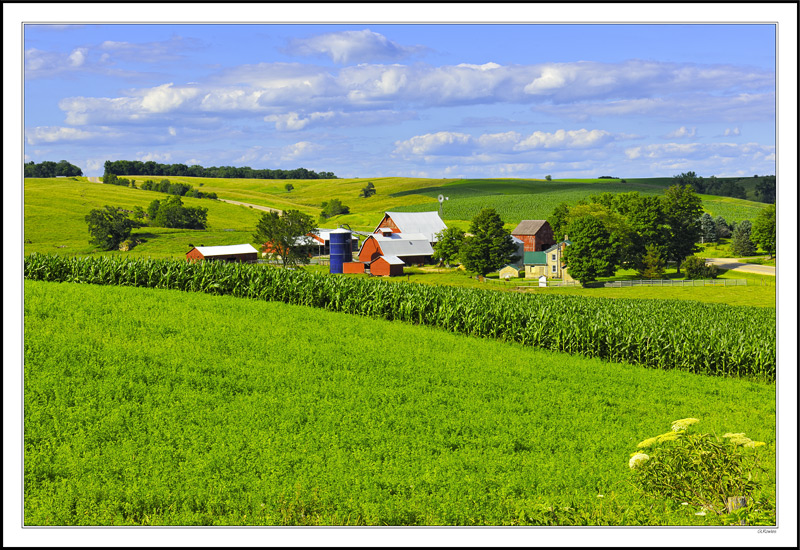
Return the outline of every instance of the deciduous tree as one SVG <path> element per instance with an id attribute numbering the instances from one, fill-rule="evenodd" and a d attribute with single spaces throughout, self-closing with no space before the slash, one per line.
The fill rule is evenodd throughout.
<path id="1" fill-rule="evenodd" d="M 768 253 L 771 259 L 776 251 L 776 208 L 773 203 L 762 210 L 758 215 L 752 228 L 752 239 L 760 248 Z"/>
<path id="2" fill-rule="evenodd" d="M 566 247 L 563 256 L 563 260 L 571 276 L 583 284 L 594 281 L 600 276 L 612 276 L 616 270 L 615 255 L 611 245 L 611 236 L 609 232 L 601 221 L 591 216 L 585 216 L 576 219 L 569 224 L 568 229 L 571 245 Z"/>
<path id="3" fill-rule="evenodd" d="M 481 276 L 498 269 L 507 264 L 517 260 L 516 247 L 509 232 L 504 229 L 502 220 L 495 210 L 490 208 L 485 208 L 472 220 L 469 231 L 473 236 L 466 237 L 460 246 L 460 259 L 466 269 Z"/>
<path id="4" fill-rule="evenodd" d="M 456 227 L 449 227 L 436 234 L 438 240 L 434 246 L 434 253 L 433 258 L 438 261 L 440 265 L 446 264 L 449 265 L 453 263 L 458 259 L 461 246 L 465 238 L 465 233 Z"/>
<path id="5" fill-rule="evenodd" d="M 258 243 L 262 243 L 262 251 L 266 252 L 271 258 L 280 259 L 284 267 L 309 263 L 309 258 L 311 246 L 307 241 L 306 235 L 315 232 L 315 223 L 313 217 L 296 210 L 289 210 L 279 213 L 274 211 L 263 213 L 256 227 L 253 240 Z"/>
<path id="6" fill-rule="evenodd" d="M 700 250 L 697 244 L 701 229 L 699 219 L 702 213 L 702 202 L 691 185 L 684 185 L 676 184 L 666 190 L 663 197 L 664 205 L 665 222 L 669 229 L 669 238 L 666 249 L 669 259 L 675 262 L 678 267 L 677 271 L 680 275 L 680 266 L 685 258 Z"/>
<path id="7" fill-rule="evenodd" d="M 118 248 L 120 243 L 128 238 L 133 228 L 140 227 L 139 223 L 129 218 L 127 214 L 119 207 L 105 206 L 104 209 L 92 209 L 89 214 L 85 216 L 89 232 L 92 237 L 89 242 L 97 245 L 106 250 L 113 250 Z"/>

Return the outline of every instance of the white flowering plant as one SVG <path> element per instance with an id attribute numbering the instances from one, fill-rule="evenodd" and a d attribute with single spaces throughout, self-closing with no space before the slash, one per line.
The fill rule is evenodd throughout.
<path id="1" fill-rule="evenodd" d="M 752 440 L 741 433 L 726 433 L 720 438 L 713 434 L 696 432 L 692 427 L 700 421 L 694 417 L 674 421 L 669 432 L 644 440 L 637 445 L 637 451 L 631 454 L 628 464 L 635 482 L 642 491 L 653 496 L 665 497 L 679 503 L 699 509 L 698 515 L 709 513 L 728 516 L 742 506 L 747 507 L 752 504 L 753 496 L 761 487 L 757 474 L 762 470 L 760 463 L 760 448 L 766 443 Z"/>

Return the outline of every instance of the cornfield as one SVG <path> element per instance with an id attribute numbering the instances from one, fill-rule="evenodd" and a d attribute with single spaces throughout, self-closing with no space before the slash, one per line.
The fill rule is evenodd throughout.
<path id="1" fill-rule="evenodd" d="M 288 303 L 377 318 L 427 325 L 461 334 L 493 338 L 549 350 L 619 361 L 660 369 L 672 369 L 718 376 L 743 377 L 774 382 L 776 374 L 776 311 L 766 308 L 740 307 L 675 300 L 632 300 L 500 293 L 487 290 L 388 282 L 375 279 L 353 279 L 346 276 L 308 273 L 302 270 L 286 270 L 264 265 L 211 262 L 190 263 L 180 260 L 129 259 L 110 257 L 83 258 L 33 254 L 25 257 L 24 276 L 33 280 L 147 287 L 199 292 Z"/>

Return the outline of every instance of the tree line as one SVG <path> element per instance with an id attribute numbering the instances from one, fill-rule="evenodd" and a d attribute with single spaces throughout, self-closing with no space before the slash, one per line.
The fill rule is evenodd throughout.
<path id="1" fill-rule="evenodd" d="M 133 229 L 147 226 L 156 227 L 191 229 L 206 229 L 208 208 L 198 207 L 185 207 L 179 195 L 172 195 L 162 200 L 153 200 L 146 210 L 139 206 L 135 206 L 133 212 L 119 207 L 105 205 L 103 209 L 92 209 L 85 218 L 91 238 L 89 242 L 105 250 L 130 250 L 138 241 L 129 239 Z"/>
<path id="2" fill-rule="evenodd" d="M 62 160 L 57 163 L 52 161 L 44 161 L 38 164 L 32 161 L 24 164 L 24 178 L 49 178 L 61 176 L 70 177 L 83 175 L 82 169 L 74 165 L 65 160 Z"/>
<path id="3" fill-rule="evenodd" d="M 735 180 L 731 178 L 717 178 L 713 176 L 706 178 L 699 176 L 694 172 L 690 171 L 673 176 L 673 184 L 686 185 L 691 185 L 697 193 L 731 197 L 743 199 L 747 199 L 747 192 L 740 180 Z M 760 177 L 754 174 L 753 178 L 759 179 L 755 187 L 755 195 L 758 202 L 775 203 L 776 197 L 776 177 L 773 175 Z"/>
<path id="4" fill-rule="evenodd" d="M 256 179 L 337 179 L 333 172 L 317 172 L 300 167 L 293 170 L 271 169 L 253 169 L 249 167 L 220 166 L 204 167 L 196 164 L 189 166 L 181 163 L 171 164 L 163 164 L 152 161 L 136 161 L 122 160 L 110 161 L 104 163 L 104 177 L 109 174 L 120 175 L 141 175 L 160 176 L 222 178 L 235 179 L 239 178 Z"/>
<path id="5" fill-rule="evenodd" d="M 567 235 L 571 243 L 564 252 L 564 261 L 572 277 L 583 283 L 594 281 L 599 277 L 612 276 L 620 267 L 636 270 L 640 277 L 650 279 L 663 277 L 666 263 L 673 262 L 679 276 L 683 267 L 689 277 L 712 277 L 717 274 L 701 258 L 699 262 L 693 257 L 700 249 L 699 242 L 715 242 L 720 238 L 732 237 L 732 254 L 739 256 L 753 255 L 757 244 L 770 254 L 774 254 L 776 237 L 775 206 L 771 205 L 761 211 L 755 223 L 745 220 L 738 224 L 728 223 L 720 216 L 714 219 L 702 210 L 702 202 L 692 186 L 676 184 L 667 189 L 662 196 L 643 196 L 636 192 L 617 194 L 606 193 L 589 197 L 573 206 L 561 202 L 548 219 L 555 235 Z"/>

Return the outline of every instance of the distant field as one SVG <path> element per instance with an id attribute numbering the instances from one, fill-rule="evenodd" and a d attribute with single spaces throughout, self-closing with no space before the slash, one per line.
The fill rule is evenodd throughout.
<path id="1" fill-rule="evenodd" d="M 145 209 L 154 200 L 164 200 L 168 195 L 156 192 L 82 181 L 25 178 L 24 211 L 25 253 L 40 252 L 50 252 L 71 255 L 84 255 L 93 253 L 95 247 L 88 242 L 90 237 L 84 217 L 93 209 L 110 205 L 132 210 L 135 205 Z M 189 243 L 196 245 L 209 245 L 238 244 L 249 241 L 261 212 L 249 208 L 206 199 L 181 198 L 185 206 L 200 206 L 208 209 L 208 229 L 204 231 L 145 227 L 133 231 L 132 236 L 146 239 L 146 242 L 126 253 L 116 252 L 103 252 L 103 254 L 125 254 L 129 256 L 173 257 L 189 250 Z"/>
<path id="2" fill-rule="evenodd" d="M 590 196 L 605 193 L 639 192 L 643 195 L 662 195 L 666 186 L 641 183 L 649 180 L 639 180 L 623 184 L 603 179 L 580 182 L 573 180 L 552 182 L 524 180 L 462 180 L 451 184 L 416 190 L 414 192 L 433 197 L 442 194 L 450 198 L 443 205 L 443 220 L 471 220 L 485 207 L 494 207 L 504 222 L 515 225 L 524 219 L 545 219 L 551 215 L 555 207 L 562 202 L 572 205 Z M 714 216 L 721 215 L 728 221 L 754 220 L 759 211 L 764 208 L 765 204 L 724 197 L 702 195 L 704 209 Z M 439 211 L 438 201 L 404 206 L 398 211 Z"/>
<path id="3" fill-rule="evenodd" d="M 467 229 L 470 221 L 484 207 L 494 207 L 510 230 L 522 219 L 546 219 L 560 201 L 573 204 L 594 194 L 637 191 L 643 194 L 662 194 L 663 188 L 643 182 L 621 184 L 608 179 L 592 183 L 533 180 L 440 180 L 413 178 L 367 178 L 349 180 L 234 180 L 183 177 L 166 179 L 175 182 L 184 182 L 206 192 L 216 192 L 220 198 L 283 209 L 297 208 L 317 218 L 322 201 L 338 198 L 351 209 L 351 214 L 318 221 L 319 227 L 333 227 L 346 222 L 355 230 L 370 231 L 379 223 L 384 211 L 438 211 L 438 194 L 450 197 L 443 205 L 443 218 L 450 225 Z M 25 252 L 54 252 L 77 255 L 91 254 L 96 249 L 88 243 L 89 236 L 84 217 L 92 209 L 110 205 L 131 209 L 137 205 L 145 208 L 154 199 L 164 200 L 166 194 L 89 182 L 85 178 L 69 179 L 40 179 L 26 178 L 24 206 Z M 208 207 L 209 229 L 204 231 L 145 228 L 134 230 L 133 236 L 147 240 L 127 254 L 134 256 L 169 257 L 185 253 L 193 245 L 223 245 L 249 242 L 260 214 L 257 210 L 205 199 L 183 198 L 185 205 Z M 731 198 L 703 196 L 704 209 L 729 221 L 752 220 L 765 205 Z M 376 195 L 367 199 L 356 196 L 369 180 L 377 189 Z M 288 194 L 284 188 L 285 183 L 292 183 L 296 188 Z M 137 177 L 139 183 L 149 178 Z"/>
<path id="4" fill-rule="evenodd" d="M 25 281 L 25 525 L 719 525 L 718 518 L 681 505 L 642 497 L 632 486 L 627 462 L 638 441 L 664 431 L 675 418 L 697 417 L 704 432 L 742 432 L 765 443 L 765 495 L 775 502 L 775 385 L 672 371 L 660 371 L 542 351 L 497 341 L 451 334 L 429 328 L 283 304 L 176 291 Z"/>

